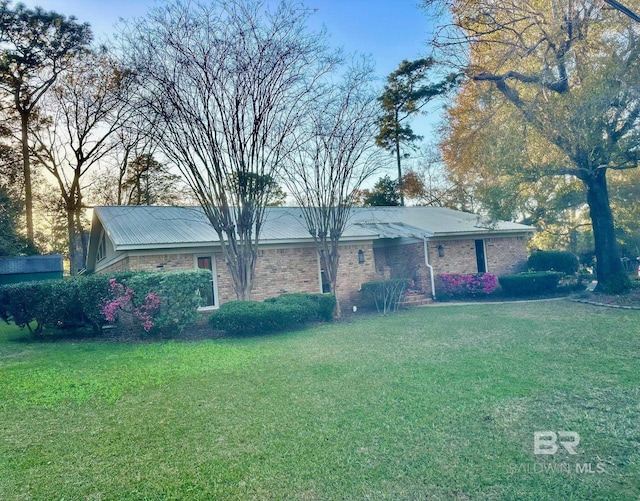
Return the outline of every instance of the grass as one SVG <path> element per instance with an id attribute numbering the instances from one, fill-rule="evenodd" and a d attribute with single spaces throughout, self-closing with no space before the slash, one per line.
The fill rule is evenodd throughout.
<path id="1" fill-rule="evenodd" d="M 0 499 L 376 499 L 639 499 L 640 489 L 640 312 L 555 301 L 551 302 L 433 307 L 387 317 L 372 317 L 263 338 L 136 344 L 97 342 L 33 343 L 14 327 L 0 326 Z M 533 455 L 534 431 L 578 431 L 581 440 L 576 457 L 560 449 L 556 455 Z"/>

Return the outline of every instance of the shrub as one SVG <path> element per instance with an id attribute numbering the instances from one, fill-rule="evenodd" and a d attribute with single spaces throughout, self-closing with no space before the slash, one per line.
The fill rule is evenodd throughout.
<path id="1" fill-rule="evenodd" d="M 221 330 L 232 336 L 249 336 L 267 333 L 284 328 L 287 320 L 283 317 L 284 310 L 287 309 L 287 313 L 295 315 L 300 313 L 296 307 L 277 306 L 273 304 L 256 301 L 233 301 L 224 304 L 210 316 L 209 323 L 214 330 Z"/>
<path id="2" fill-rule="evenodd" d="M 132 289 L 135 293 L 131 298 L 133 308 L 139 308 L 141 324 L 151 320 L 150 303 L 146 299 L 155 295 L 161 300 L 157 310 L 152 313 L 154 329 L 159 332 L 181 332 L 199 319 L 197 308 L 202 303 L 197 291 L 206 285 L 211 278 L 209 271 L 197 270 L 188 272 L 136 273 L 128 272 L 113 274 L 83 276 L 72 279 L 22 283 L 0 286 L 0 318 L 8 322 L 12 322 L 22 328 L 26 327 L 34 334 L 42 334 L 43 329 L 74 327 L 89 323 L 97 333 L 107 321 L 102 310 L 106 301 L 113 300 L 110 284 L 110 280 L 114 279 L 124 287 Z"/>
<path id="3" fill-rule="evenodd" d="M 441 274 L 436 277 L 437 281 L 436 292 L 438 297 L 452 298 L 465 297 L 473 297 L 491 294 L 496 288 L 498 283 L 496 275 L 489 273 L 479 273 L 475 274 Z"/>
<path id="4" fill-rule="evenodd" d="M 306 310 L 304 322 L 315 321 L 332 321 L 337 299 L 331 294 L 290 293 L 292 294 L 284 294 L 275 298 L 266 299 L 265 303 L 301 305 Z"/>
<path id="5" fill-rule="evenodd" d="M 375 307 L 378 312 L 384 314 L 390 311 L 396 311 L 406 292 L 411 281 L 410 279 L 394 279 L 393 280 L 366 282 L 361 285 L 361 292 L 363 300 L 363 306 L 372 308 Z"/>
<path id="6" fill-rule="evenodd" d="M 197 308 L 204 303 L 198 291 L 205 288 L 211 279 L 210 271 L 203 270 L 195 270 L 193 271 L 136 273 L 129 278 L 123 280 L 123 284 L 134 290 L 138 298 L 137 302 L 134 302 L 137 307 L 141 306 L 144 299 L 151 293 L 156 294 L 160 299 L 158 310 L 153 316 L 154 330 L 161 332 L 176 332 L 181 334 L 184 329 L 198 321 L 199 317 Z"/>
<path id="7" fill-rule="evenodd" d="M 154 317 L 160 305 L 161 301 L 160 297 L 154 292 L 150 292 L 145 295 L 143 301 L 138 298 L 134 302 L 135 291 L 131 288 L 118 283 L 114 277 L 109 280 L 112 298 L 107 300 L 103 298 L 102 305 L 102 313 L 108 322 L 116 322 L 119 318 L 121 314 L 126 314 L 130 320 L 130 327 L 135 328 L 139 325 L 145 332 L 149 332 L 154 326 Z"/>
<path id="8" fill-rule="evenodd" d="M 255 301 L 234 301 L 224 304 L 210 316 L 209 323 L 214 330 L 223 330 L 230 336 L 248 336 L 264 334 L 302 325 L 315 321 L 331 321 L 335 305 L 335 296 L 328 294 L 301 294 L 287 294 L 268 299 L 263 302 Z"/>
<path id="9" fill-rule="evenodd" d="M 119 282 L 124 282 L 135 274 L 132 272 L 120 272 L 113 274 L 97 274 L 78 277 L 76 280 L 78 288 L 78 301 L 82 316 L 85 322 L 93 327 L 95 334 L 99 333 L 101 327 L 107 323 L 102 310 L 103 300 L 110 297 L 110 279 L 114 278 Z"/>
<path id="10" fill-rule="evenodd" d="M 27 327 L 31 334 L 40 335 L 45 327 L 49 328 L 71 326 L 76 326 L 82 322 L 82 317 L 78 305 L 77 287 L 74 281 L 68 280 L 47 280 L 49 281 L 15 283 L 0 287 L 0 317 L 7 322 L 12 322 L 22 328 Z"/>
<path id="11" fill-rule="evenodd" d="M 578 271 L 579 263 L 577 256 L 569 252 L 563 251 L 538 251 L 531 254 L 528 259 L 528 265 L 530 270 L 537 271 L 554 271 L 563 273 L 569 275 L 573 275 Z"/>
<path id="12" fill-rule="evenodd" d="M 518 296 L 525 296 L 545 293 L 554 291 L 557 287 L 559 280 L 565 274 L 558 272 L 530 272 L 514 275 L 508 275 L 499 277 L 499 282 L 504 291 L 507 295 Z"/>

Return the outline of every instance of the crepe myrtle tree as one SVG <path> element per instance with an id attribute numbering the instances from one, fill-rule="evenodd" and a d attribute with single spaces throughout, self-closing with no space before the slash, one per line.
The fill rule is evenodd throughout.
<path id="1" fill-rule="evenodd" d="M 340 240 L 348 224 L 351 207 L 357 199 L 362 183 L 376 171 L 380 164 L 380 150 L 376 147 L 374 138 L 377 126 L 376 94 L 372 91 L 373 68 L 367 59 L 356 61 L 345 73 L 341 82 L 328 86 L 331 90 L 324 97 L 324 102 L 309 114 L 309 120 L 304 130 L 298 131 L 296 145 L 288 159 L 283 181 L 288 190 L 302 210 L 303 218 L 318 251 L 321 265 L 330 284 L 331 292 L 337 296 L 337 281 L 340 257 L 339 250 Z M 340 304 L 337 300 L 336 315 L 340 316 Z"/>
<path id="2" fill-rule="evenodd" d="M 305 25 L 310 11 L 299 4 L 280 3 L 273 11 L 260 2 L 245 0 L 224 1 L 215 0 L 210 2 L 170 2 L 152 9 L 146 17 L 124 26 L 120 34 L 123 56 L 137 71 L 146 113 L 154 118 L 158 128 L 162 154 L 179 168 L 219 238 L 223 253 L 238 299 L 249 300 L 253 285 L 258 243 L 271 193 L 277 186 L 276 179 L 291 144 L 288 138 L 308 116 L 317 104 L 320 77 L 331 71 L 339 58 L 326 50 L 324 33 L 311 33 Z"/>

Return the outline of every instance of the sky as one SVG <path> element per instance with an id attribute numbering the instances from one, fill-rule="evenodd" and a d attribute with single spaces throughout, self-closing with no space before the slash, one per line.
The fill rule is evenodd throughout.
<path id="1" fill-rule="evenodd" d="M 302 0 L 303 4 L 314 10 L 309 22 L 311 29 L 326 28 L 331 44 L 335 47 L 342 47 L 346 53 L 357 53 L 370 55 L 376 66 L 376 72 L 382 83 L 388 74 L 395 70 L 403 59 L 412 60 L 425 56 L 428 51 L 426 42 L 432 29 L 432 25 L 425 12 L 418 8 L 419 0 Z M 25 5 L 32 8 L 38 5 L 46 10 L 53 10 L 66 16 L 75 16 L 78 21 L 90 23 L 97 41 L 115 32 L 115 26 L 119 20 L 144 16 L 148 9 L 157 3 L 153 0 L 21 0 Z M 418 118 L 413 124 L 414 132 L 429 138 L 431 121 Z"/>
<path id="2" fill-rule="evenodd" d="M 393 71 L 403 59 L 415 59 L 424 55 L 427 51 L 426 42 L 429 34 L 430 24 L 426 14 L 417 7 L 419 0 L 302 0 L 302 3 L 315 11 L 309 21 L 312 28 L 325 25 L 333 45 L 343 47 L 346 52 L 357 52 L 371 55 L 376 63 L 379 74 L 383 77 Z M 40 6 L 46 10 L 54 10 L 67 16 L 74 16 L 81 22 L 88 22 L 92 27 L 97 39 L 114 32 L 114 26 L 120 18 L 129 18 L 143 16 L 156 0 L 21 0 L 28 7 Z"/>
<path id="3" fill-rule="evenodd" d="M 346 54 L 358 53 L 370 56 L 375 65 L 381 91 L 387 76 L 397 68 L 402 60 L 414 60 L 428 55 L 427 43 L 434 28 L 434 23 L 428 18 L 427 13 L 419 8 L 420 0 L 296 0 L 314 11 L 309 20 L 309 28 L 315 31 L 325 27 L 331 46 L 342 48 Z M 143 17 L 148 10 L 162 1 L 154 0 L 20 0 L 29 8 L 39 6 L 48 11 L 55 11 L 68 17 L 73 16 L 80 22 L 90 23 L 97 42 L 113 35 L 117 30 L 119 20 Z M 433 102 L 426 109 L 426 114 L 414 117 L 410 123 L 414 133 L 424 138 L 424 145 L 431 146 L 438 142 L 436 133 L 443 109 L 442 102 Z M 393 154 L 382 156 L 385 160 L 380 171 L 362 185 L 370 189 L 381 176 L 388 175 L 393 178 L 398 174 Z M 404 169 L 411 168 L 414 160 L 419 162 L 419 155 L 413 152 L 410 158 L 403 162 Z M 267 5 L 276 5 L 279 0 L 266 0 Z M 19 0 L 11 0 L 13 6 Z"/>

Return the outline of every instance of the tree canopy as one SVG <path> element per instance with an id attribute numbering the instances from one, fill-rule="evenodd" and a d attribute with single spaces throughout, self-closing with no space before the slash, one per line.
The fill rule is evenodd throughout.
<path id="1" fill-rule="evenodd" d="M 451 61 L 462 53 L 467 54 L 466 63 L 467 86 L 479 85 L 475 105 L 483 111 L 488 107 L 507 106 L 509 115 L 518 125 L 516 135 L 524 130 L 535 132 L 526 139 L 540 142 L 544 156 L 535 159 L 536 178 L 551 176 L 573 176 L 583 184 L 593 229 L 599 288 L 615 292 L 627 287 L 628 282 L 620 261 L 607 186 L 607 171 L 636 168 L 638 159 L 638 129 L 640 113 L 640 63 L 638 59 L 640 27 L 619 12 L 603 10 L 600 2 L 559 0 L 548 3 L 496 1 L 465 2 L 458 0 L 445 0 L 453 22 L 440 30 L 434 44 Z M 509 172 L 521 171 L 522 163 L 517 162 Z M 494 139 L 501 141 L 503 131 L 496 131 Z M 437 3 L 427 0 L 426 5 Z"/>
<path id="2" fill-rule="evenodd" d="M 404 192 L 401 159 L 408 154 L 401 150 L 402 145 L 409 146 L 423 137 L 414 133 L 408 121 L 417 114 L 434 98 L 444 94 L 456 85 L 458 77 L 458 73 L 451 73 L 441 80 L 433 83 L 429 80 L 433 77 L 430 73 L 436 61 L 432 58 L 424 58 L 413 61 L 403 60 L 397 69 L 388 76 L 387 82 L 381 95 L 378 100 L 382 109 L 382 114 L 379 120 L 379 131 L 376 137 L 376 143 L 382 148 L 395 154 L 398 176 L 398 189 L 400 200 L 400 205 L 404 205 Z"/>
<path id="3" fill-rule="evenodd" d="M 67 17 L 52 11 L 45 11 L 40 8 L 30 9 L 19 2 L 13 9 L 7 0 L 0 2 L 0 88 L 10 99 L 4 100 L 5 108 L 12 108 L 20 116 L 24 186 L 25 194 L 24 199 L 26 215 L 27 237 L 32 245 L 34 241 L 33 206 L 30 158 L 29 149 L 29 127 L 32 117 L 41 99 L 49 90 L 62 72 L 66 70 L 73 57 L 87 48 L 93 37 L 88 24 L 78 24 L 74 17 Z"/>

